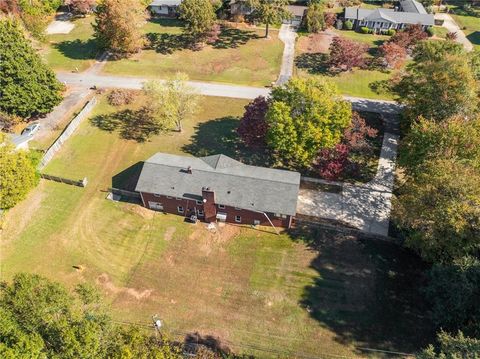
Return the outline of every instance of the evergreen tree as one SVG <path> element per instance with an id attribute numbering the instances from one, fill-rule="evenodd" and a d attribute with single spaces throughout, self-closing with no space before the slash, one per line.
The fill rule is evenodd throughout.
<path id="1" fill-rule="evenodd" d="M 252 20 L 257 21 L 266 25 L 265 37 L 268 37 L 269 33 L 269 25 L 280 24 L 284 20 L 290 19 L 293 15 L 288 11 L 286 6 L 289 4 L 288 0 L 249 0 L 249 5 L 253 10 L 250 16 Z"/>
<path id="2" fill-rule="evenodd" d="M 210 0 L 183 0 L 179 8 L 180 14 L 180 18 L 185 21 L 185 32 L 196 40 L 200 40 L 204 36 L 212 29 L 216 19 L 216 15 L 212 4 Z"/>
<path id="3" fill-rule="evenodd" d="M 0 24 L 0 110 L 11 115 L 17 115 L 26 118 L 51 112 L 53 108 L 61 102 L 62 98 L 61 92 L 64 87 L 57 80 L 54 73 L 44 64 L 39 56 L 33 49 L 30 43 L 25 37 L 20 25 L 17 21 L 10 18 L 2 18 Z"/>

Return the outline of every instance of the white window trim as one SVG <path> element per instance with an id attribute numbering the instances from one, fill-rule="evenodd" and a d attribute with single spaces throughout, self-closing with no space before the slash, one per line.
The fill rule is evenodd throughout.
<path id="1" fill-rule="evenodd" d="M 202 205 L 203 203 L 204 202 L 200 200 L 196 200 L 196 204 L 198 205 Z"/>
<path id="2" fill-rule="evenodd" d="M 199 217 L 203 217 L 204 215 L 204 211 L 202 210 L 197 210 L 197 214 Z"/>
<path id="3" fill-rule="evenodd" d="M 152 194 L 155 195 L 153 196 L 157 198 L 161 197 L 161 195 L 156 193 Z"/>
<path id="4" fill-rule="evenodd" d="M 184 209 L 183 206 L 177 206 L 177 212 L 180 213 L 184 213 Z"/>
<path id="5" fill-rule="evenodd" d="M 168 199 L 172 199 L 174 197 L 168 196 L 165 197 Z"/>
<path id="6" fill-rule="evenodd" d="M 235 207 L 235 210 L 239 211 L 243 210 L 241 208 L 237 207 Z"/>
<path id="7" fill-rule="evenodd" d="M 221 209 L 225 209 L 225 205 L 219 204 L 218 203 L 218 208 Z"/>
<path id="8" fill-rule="evenodd" d="M 237 215 L 235 217 L 235 222 L 240 223 L 241 223 L 241 216 Z"/>
<path id="9" fill-rule="evenodd" d="M 178 201 L 180 201 L 184 198 L 179 197 L 176 197 L 177 202 Z"/>

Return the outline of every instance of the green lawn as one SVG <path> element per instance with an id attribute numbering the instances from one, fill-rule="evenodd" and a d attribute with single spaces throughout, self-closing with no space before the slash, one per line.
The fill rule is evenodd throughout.
<path id="1" fill-rule="evenodd" d="M 47 44 L 42 51 L 42 53 L 46 61 L 53 69 L 61 71 L 74 71 L 76 68 L 79 71 L 84 71 L 93 63 L 97 52 L 96 44 L 93 38 L 93 30 L 91 24 L 94 19 L 92 15 L 91 17 L 81 18 L 73 20 L 75 26 L 69 34 L 56 34 L 47 36 Z"/>
<path id="2" fill-rule="evenodd" d="M 462 30 L 470 41 L 474 46 L 476 50 L 480 49 L 480 17 L 468 16 L 463 15 L 451 14 L 452 17 Z"/>
<path id="3" fill-rule="evenodd" d="M 88 187 L 82 188 L 44 181 L 21 203 L 6 214 L 0 249 L 2 280 L 8 280 L 17 271 L 37 272 L 73 287 L 76 283 L 88 281 L 99 285 L 118 320 L 147 324 L 155 313 L 164 320 L 164 331 L 179 339 L 194 331 L 219 338 L 221 343 L 238 352 L 249 352 L 264 357 L 293 357 L 295 352 L 310 356 L 367 356 L 355 346 L 412 352 L 431 341 L 428 321 L 422 316 L 424 309 L 416 288 L 420 279 L 418 263 L 407 253 L 392 245 L 358 241 L 351 236 L 300 226 L 294 231 L 277 236 L 268 228 L 257 230 L 235 226 L 224 226 L 215 234 L 209 233 L 203 224 L 184 224 L 181 217 L 152 212 L 136 204 L 106 201 L 106 191 L 116 175 L 158 151 L 174 153 L 205 153 L 234 149 L 229 141 L 246 101 L 209 97 L 202 100 L 202 110 L 185 124 L 185 132 L 157 135 L 144 142 L 123 139 L 120 132 L 102 130 L 94 120 L 115 110 L 102 99 L 92 115 L 92 121 L 85 121 L 46 169 L 47 173 L 73 178 L 89 177 Z"/>
<path id="4" fill-rule="evenodd" d="M 354 41 L 366 43 L 371 47 L 379 47 L 382 43 L 390 38 L 390 36 L 384 35 L 368 34 L 364 34 L 351 30 L 336 30 L 335 28 L 334 32 L 339 35 L 337 36 L 342 36 Z"/>
<path id="5" fill-rule="evenodd" d="M 280 69 L 283 50 L 283 44 L 278 38 L 276 32 L 272 31 L 270 39 L 263 38 L 264 30 L 251 30 L 228 28 L 223 31 L 217 44 L 213 46 L 207 46 L 198 52 L 186 48 L 178 21 L 165 20 L 147 23 L 145 30 L 146 34 L 153 41 L 153 48 L 131 58 L 109 62 L 104 69 L 104 73 L 121 75 L 134 76 L 168 78 L 179 72 L 186 72 L 192 80 L 233 83 L 257 86 L 266 86 L 277 79 Z"/>

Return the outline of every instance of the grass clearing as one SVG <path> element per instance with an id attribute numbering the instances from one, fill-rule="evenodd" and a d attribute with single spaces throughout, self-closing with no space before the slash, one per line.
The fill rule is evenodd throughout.
<path id="1" fill-rule="evenodd" d="M 465 34 L 468 40 L 473 44 L 475 49 L 478 50 L 480 49 L 480 17 L 471 16 L 455 14 L 451 14 L 452 17 L 462 30 Z"/>
<path id="2" fill-rule="evenodd" d="M 386 72 L 378 70 L 368 70 L 356 69 L 352 71 L 333 75 L 328 74 L 325 64 L 329 47 L 332 37 L 327 34 L 315 34 L 308 36 L 303 36 L 298 39 L 296 48 L 295 75 L 299 77 L 320 77 L 327 78 L 336 84 L 343 95 L 376 99 L 380 99 L 393 100 L 393 95 L 383 93 L 379 95 L 373 91 L 370 86 L 373 82 L 387 80 L 393 76 L 393 72 Z M 385 41 L 389 36 L 366 34 L 360 34 L 353 31 L 336 31 L 339 35 L 347 37 L 352 40 L 369 44 L 372 52 Z"/>
<path id="3" fill-rule="evenodd" d="M 91 25 L 94 20 L 94 16 L 86 16 L 88 17 L 73 19 L 75 26 L 71 32 L 67 34 L 47 35 L 47 45 L 43 48 L 41 52 L 45 60 L 54 70 L 61 71 L 74 71 L 78 69 L 79 72 L 83 71 L 92 65 L 98 52 L 95 41 L 93 37 L 93 29 Z"/>
<path id="4" fill-rule="evenodd" d="M 263 37 L 264 31 L 260 29 L 252 30 L 241 28 L 225 28 L 220 36 L 220 40 L 213 46 L 207 46 L 199 51 L 194 51 L 186 48 L 185 40 L 178 22 L 174 20 L 154 20 L 147 23 L 144 30 L 152 43 L 152 49 L 146 50 L 131 58 L 108 62 L 103 71 L 108 74 L 116 75 L 167 78 L 174 76 L 178 72 L 186 72 L 192 80 L 233 83 L 256 86 L 265 86 L 276 80 L 280 69 L 283 50 L 283 43 L 279 40 L 277 32 L 272 32 L 269 40 Z"/>
<path id="5" fill-rule="evenodd" d="M 180 340 L 193 331 L 205 336 L 212 336 L 235 351 L 251 353 L 266 357 L 291 357 L 298 353 L 311 356 L 366 356 L 356 346 L 413 352 L 431 341 L 429 323 L 423 316 L 422 301 L 415 289 L 419 286 L 421 264 L 394 245 L 359 241 L 352 237 L 312 227 L 298 227 L 295 231 L 276 236 L 267 228 L 263 231 L 236 226 L 221 227 L 216 235 L 208 232 L 203 224 L 184 224 L 181 217 L 149 211 L 136 204 L 105 200 L 106 190 L 118 173 L 158 151 L 174 153 L 192 153 L 192 148 L 216 151 L 229 147 L 225 140 L 234 127 L 235 117 L 241 114 L 247 101 L 209 97 L 201 101 L 203 108 L 193 119 L 185 122 L 185 132 L 159 135 L 144 143 L 122 139 L 117 131 L 108 132 L 94 126 L 92 121 L 85 121 L 48 166 L 45 172 L 72 178 L 88 177 L 89 183 L 86 189 L 43 180 L 24 201 L 7 213 L 1 241 L 1 280 L 8 280 L 14 273 L 22 271 L 39 273 L 73 287 L 76 283 L 88 281 L 96 284 L 102 289 L 118 320 L 148 324 L 153 314 L 159 314 L 165 323 L 164 330 Z M 102 98 L 91 117 L 116 111 Z M 225 132 L 211 132 L 212 127 Z M 198 136 L 204 130 L 205 137 Z"/>

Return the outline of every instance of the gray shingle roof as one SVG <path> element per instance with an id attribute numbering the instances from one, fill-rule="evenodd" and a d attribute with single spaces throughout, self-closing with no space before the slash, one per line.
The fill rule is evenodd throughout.
<path id="1" fill-rule="evenodd" d="M 375 9 L 368 9 L 352 7 L 345 8 L 345 19 L 376 21 L 386 20 L 393 23 L 414 24 L 420 24 L 428 26 L 434 26 L 434 16 L 430 14 L 425 14 L 406 12 L 395 11 L 392 9 L 385 9 L 381 8 Z"/>
<path id="2" fill-rule="evenodd" d="M 404 12 L 416 13 L 423 14 L 427 14 L 427 12 L 422 4 L 415 0 L 400 0 L 400 5 Z"/>
<path id="3" fill-rule="evenodd" d="M 153 0 L 150 4 L 149 6 L 178 6 L 181 4 L 181 0 Z"/>
<path id="4" fill-rule="evenodd" d="M 296 172 L 246 165 L 225 155 L 217 155 L 198 158 L 161 153 L 157 153 L 145 161 L 135 191 L 142 192 L 154 193 L 176 197 L 202 199 L 202 187 L 209 187 L 215 192 L 216 202 L 225 205 L 258 211 L 291 215 L 295 215 L 300 181 L 300 174 Z M 189 166 L 192 173 L 187 172 Z"/>

